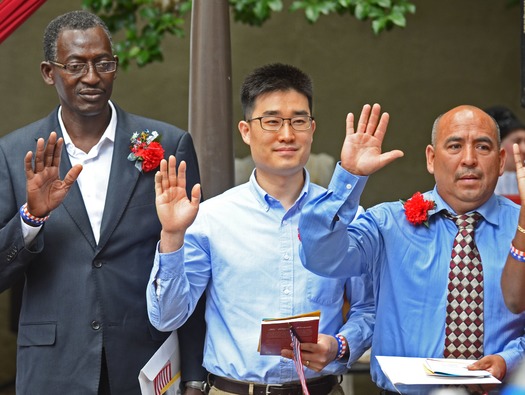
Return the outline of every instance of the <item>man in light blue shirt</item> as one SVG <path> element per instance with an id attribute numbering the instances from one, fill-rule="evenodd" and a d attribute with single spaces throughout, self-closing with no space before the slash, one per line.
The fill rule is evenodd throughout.
<path id="1" fill-rule="evenodd" d="M 311 183 L 304 167 L 308 159 L 316 125 L 312 115 L 312 90 L 310 78 L 296 67 L 280 64 L 270 64 L 257 69 L 246 78 L 241 90 L 244 118 L 238 126 L 244 142 L 250 146 L 255 168 L 248 182 L 200 204 L 200 185 L 194 186 L 191 201 L 183 195 L 185 184 L 184 163 L 180 164 L 178 177 L 175 172 L 175 157 L 163 162 L 156 178 L 157 210 L 163 228 L 147 292 L 148 311 L 151 323 L 160 330 L 175 330 L 188 319 L 202 293 L 207 292 L 206 315 L 207 328 L 204 365 L 211 374 L 212 393 L 243 393 L 302 394 L 291 350 L 283 350 L 281 356 L 259 355 L 258 346 L 262 318 L 281 317 L 321 310 L 318 343 L 302 343 L 301 352 L 310 395 L 342 394 L 336 375 L 343 373 L 369 348 L 373 331 L 374 313 L 372 290 L 363 270 L 356 264 L 343 278 L 330 279 L 315 275 L 304 268 L 299 257 L 298 225 L 302 207 L 325 192 L 324 188 Z M 345 322 L 342 312 L 345 292 L 350 302 L 350 309 Z"/>
<path id="2" fill-rule="evenodd" d="M 438 118 L 432 132 L 432 144 L 426 148 L 427 169 L 435 177 L 436 187 L 422 195 L 425 201 L 434 203 L 433 208 L 423 212 L 425 217 L 410 223 L 402 202 L 383 203 L 372 207 L 352 223 L 367 176 L 404 154 L 400 150 L 381 154 L 381 145 L 388 121 L 388 114 L 380 115 L 380 108 L 377 104 L 372 107 L 366 105 L 364 113 L 371 114 L 361 118 L 354 132 L 352 113 L 347 117 L 347 133 L 341 156 L 341 163 L 337 166 L 327 192 L 305 205 L 300 221 L 300 230 L 305 266 L 317 274 L 340 278 L 354 270 L 355 265 L 367 267 L 372 278 L 376 305 L 376 323 L 372 346 L 371 374 L 379 388 L 404 393 L 427 393 L 429 388 L 404 387 L 394 386 L 382 372 L 374 356 L 444 357 L 448 275 L 452 246 L 457 230 L 457 226 L 443 215 L 444 209 L 455 215 L 476 211 L 484 217 L 475 229 L 475 240 L 483 263 L 484 323 L 484 357 L 472 365 L 471 369 L 486 369 L 501 380 L 522 360 L 525 347 L 524 335 L 525 315 L 513 315 L 505 306 L 500 287 L 501 274 L 517 224 L 519 208 L 509 200 L 494 194 L 494 188 L 505 163 L 505 151 L 500 147 L 499 134 L 495 121 L 477 107 L 458 106 Z"/>

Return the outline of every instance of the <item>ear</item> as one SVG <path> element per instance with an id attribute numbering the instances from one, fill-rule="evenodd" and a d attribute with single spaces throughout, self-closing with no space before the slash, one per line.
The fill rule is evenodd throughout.
<path id="1" fill-rule="evenodd" d="M 426 150 L 427 170 L 430 174 L 434 174 L 434 160 L 435 156 L 434 147 L 431 145 L 427 145 Z"/>
<path id="2" fill-rule="evenodd" d="M 114 55 L 114 59 L 117 63 L 116 67 L 117 67 L 114 73 L 113 72 L 114 81 L 117 77 L 117 76 L 119 68 L 119 60 L 117 55 Z"/>
<path id="3" fill-rule="evenodd" d="M 245 144 L 250 145 L 250 134 L 251 130 L 250 125 L 249 123 L 243 120 L 238 123 L 238 128 L 242 138 Z"/>
<path id="4" fill-rule="evenodd" d="M 504 172 L 506 160 L 507 153 L 505 149 L 503 148 L 501 148 L 499 153 L 500 159 L 500 163 L 499 176 L 501 176 Z"/>
<path id="5" fill-rule="evenodd" d="M 52 66 L 49 62 L 45 61 L 41 62 L 40 67 L 41 74 L 45 83 L 49 85 L 54 85 L 54 70 Z"/>

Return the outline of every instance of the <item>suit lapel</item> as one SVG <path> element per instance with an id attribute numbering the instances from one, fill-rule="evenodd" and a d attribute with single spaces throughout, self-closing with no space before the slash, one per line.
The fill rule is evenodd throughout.
<path id="1" fill-rule="evenodd" d="M 68 193 L 62 204 L 65 209 L 79 229 L 83 235 L 94 249 L 96 248 L 96 243 L 91 226 L 90 222 L 78 184 L 75 182 Z M 60 178 L 63 179 L 72 166 L 65 146 L 64 146 L 61 154 L 60 173 Z M 55 127 L 51 128 L 57 132 L 58 137 L 63 137 L 63 133 L 57 120 Z M 58 120 L 56 111 L 55 113 L 55 119 Z"/>
<path id="2" fill-rule="evenodd" d="M 117 126 L 112 163 L 108 188 L 102 221 L 100 238 L 98 248 L 99 252 L 104 247 L 110 237 L 128 205 L 136 184 L 140 178 L 141 174 L 127 158 L 130 152 L 130 139 L 133 132 L 132 127 L 128 121 L 128 115 L 115 105 L 117 112 Z"/>

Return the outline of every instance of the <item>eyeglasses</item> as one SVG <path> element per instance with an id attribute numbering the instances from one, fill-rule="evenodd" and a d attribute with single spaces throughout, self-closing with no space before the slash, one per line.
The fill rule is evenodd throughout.
<path id="1" fill-rule="evenodd" d="M 49 60 L 49 64 L 50 63 L 65 70 L 69 74 L 78 76 L 87 74 L 89 68 L 89 64 L 93 64 L 94 67 L 97 73 L 111 73 L 116 71 L 117 65 L 117 61 L 101 61 L 94 63 L 87 63 L 73 62 L 65 64 Z"/>
<path id="2" fill-rule="evenodd" d="M 305 131 L 310 129 L 312 125 L 312 121 L 314 118 L 310 116 L 299 116 L 290 118 L 286 118 L 273 116 L 262 116 L 247 120 L 248 123 L 255 120 L 259 120 L 262 129 L 267 131 L 271 131 L 275 132 L 280 130 L 284 123 L 284 121 L 289 121 L 292 128 L 296 131 Z"/>

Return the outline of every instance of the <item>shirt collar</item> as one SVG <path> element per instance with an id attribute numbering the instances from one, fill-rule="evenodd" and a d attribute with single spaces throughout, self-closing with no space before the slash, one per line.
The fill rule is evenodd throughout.
<path id="1" fill-rule="evenodd" d="M 258 183 L 256 177 L 256 168 L 252 172 L 249 180 L 250 188 L 255 197 L 261 206 L 265 208 L 265 210 L 269 210 L 272 206 L 272 202 L 276 202 L 277 200 L 266 192 Z M 310 176 L 308 171 L 304 167 L 305 181 L 303 187 L 294 205 L 295 206 L 301 204 L 308 192 L 310 185 Z"/>
<path id="2" fill-rule="evenodd" d="M 493 193 L 491 197 L 482 205 L 476 209 L 471 211 L 475 211 L 482 215 L 484 219 L 494 225 L 499 225 L 499 206 L 497 196 Z M 456 214 L 454 210 L 445 202 L 439 194 L 437 190 L 437 186 L 435 186 L 433 190 L 428 192 L 424 194 L 424 198 L 428 200 L 433 200 L 435 203 L 435 208 L 429 211 L 429 217 L 443 210 L 447 210 L 454 215 Z"/>
<path id="3" fill-rule="evenodd" d="M 111 109 L 111 118 L 109 123 L 106 129 L 97 144 L 99 147 L 103 141 L 108 140 L 113 144 L 115 140 L 117 121 L 117 115 L 116 110 L 112 102 L 108 100 L 108 103 Z M 73 154 L 76 149 L 66 129 L 61 116 L 62 110 L 62 106 L 60 106 L 58 110 L 58 118 L 59 122 L 62 132 L 66 149 L 70 155 Z"/>

